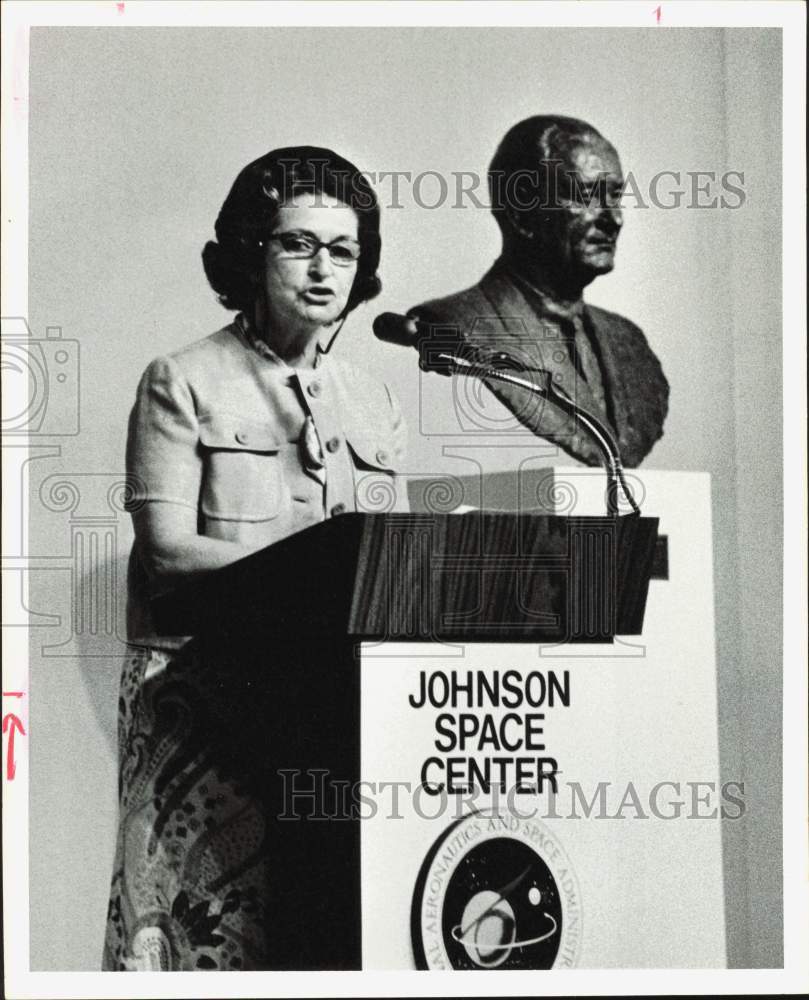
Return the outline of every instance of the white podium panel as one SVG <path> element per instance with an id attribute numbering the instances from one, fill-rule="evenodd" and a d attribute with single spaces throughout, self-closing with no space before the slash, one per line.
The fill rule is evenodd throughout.
<path id="1" fill-rule="evenodd" d="M 668 537 L 669 579 L 651 581 L 643 634 L 607 645 L 465 644 L 366 644 L 362 652 L 361 769 L 365 800 L 361 833 L 363 967 L 368 969 L 451 968 L 700 968 L 726 965 L 720 822 L 740 813 L 739 789 L 719 782 L 709 477 L 702 474 L 634 471 L 633 479 L 644 491 L 643 513 L 660 517 L 660 533 Z M 555 482 L 575 482 L 576 503 L 570 507 L 571 490 L 555 490 L 573 514 L 603 513 L 603 475 L 579 469 L 554 472 Z"/>

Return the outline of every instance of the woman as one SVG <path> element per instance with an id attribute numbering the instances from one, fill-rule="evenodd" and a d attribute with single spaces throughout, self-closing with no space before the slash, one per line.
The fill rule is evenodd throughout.
<path id="1" fill-rule="evenodd" d="M 131 503 L 136 539 L 130 562 L 128 627 L 132 648 L 123 673 L 119 705 L 120 819 L 104 956 L 104 969 L 261 969 L 273 964 L 265 937 L 268 863 L 266 810 L 243 772 L 212 738 L 221 673 L 200 643 L 187 637 L 157 635 L 149 614 L 149 598 L 199 573 L 217 569 L 326 518 L 363 507 L 363 497 L 379 497 L 382 482 L 393 506 L 404 507 L 390 487 L 402 457 L 405 429 L 396 401 L 384 385 L 330 357 L 328 352 L 348 312 L 379 293 L 379 208 L 373 191 L 355 166 L 326 148 L 294 147 L 272 151 L 241 170 L 215 223 L 216 241 L 205 245 L 202 264 L 222 306 L 238 312 L 234 322 L 205 339 L 151 363 L 142 378 L 130 422 L 126 464 L 133 483 Z"/>

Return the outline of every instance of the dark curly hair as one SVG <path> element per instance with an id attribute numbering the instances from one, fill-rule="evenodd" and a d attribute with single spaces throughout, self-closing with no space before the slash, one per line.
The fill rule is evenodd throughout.
<path id="1" fill-rule="evenodd" d="M 335 197 L 353 209 L 358 217 L 358 238 L 361 250 L 357 271 L 345 310 L 346 314 L 360 304 L 378 295 L 382 285 L 377 273 L 381 249 L 379 205 L 375 194 L 368 181 L 354 164 L 328 149 L 309 146 L 294 146 L 273 150 L 249 164 L 240 172 L 223 204 L 215 225 L 216 241 L 207 242 L 201 255 L 206 276 L 222 305 L 228 309 L 247 311 L 253 307 L 256 294 L 256 276 L 263 267 L 266 241 L 274 228 L 280 206 L 298 193 L 311 192 Z"/>

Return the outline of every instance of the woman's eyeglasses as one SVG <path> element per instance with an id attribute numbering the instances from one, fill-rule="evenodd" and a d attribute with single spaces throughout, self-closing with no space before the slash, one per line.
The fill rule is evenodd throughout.
<path id="1" fill-rule="evenodd" d="M 284 232 L 269 236 L 267 241 L 276 241 L 280 243 L 282 250 L 282 256 L 300 259 L 311 259 L 324 247 L 327 251 L 332 263 L 338 266 L 348 267 L 358 261 L 361 253 L 361 248 L 358 242 L 348 239 L 338 239 L 328 243 L 321 242 L 308 233 Z"/>

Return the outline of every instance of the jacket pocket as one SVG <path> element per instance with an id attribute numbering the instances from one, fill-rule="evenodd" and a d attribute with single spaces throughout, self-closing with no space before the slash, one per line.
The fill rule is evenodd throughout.
<path id="1" fill-rule="evenodd" d="M 385 513 L 397 510 L 407 510 L 401 483 L 396 481 L 396 475 L 400 470 L 400 462 L 390 438 L 369 428 L 349 428 L 345 434 L 353 458 L 355 490 L 357 510 L 366 513 Z"/>
<path id="2" fill-rule="evenodd" d="M 200 504 L 202 512 L 208 518 L 229 521 L 258 522 L 270 520 L 280 515 L 285 507 L 286 490 L 279 454 L 280 443 L 272 428 L 265 424 L 252 422 L 227 414 L 211 414 L 200 418 L 199 439 L 204 465 Z"/>
<path id="3" fill-rule="evenodd" d="M 346 432 L 346 437 L 356 466 L 361 469 L 374 470 L 392 475 L 399 471 L 399 463 L 390 439 L 385 435 L 374 433 L 372 429 L 356 428 L 349 428 Z"/>

